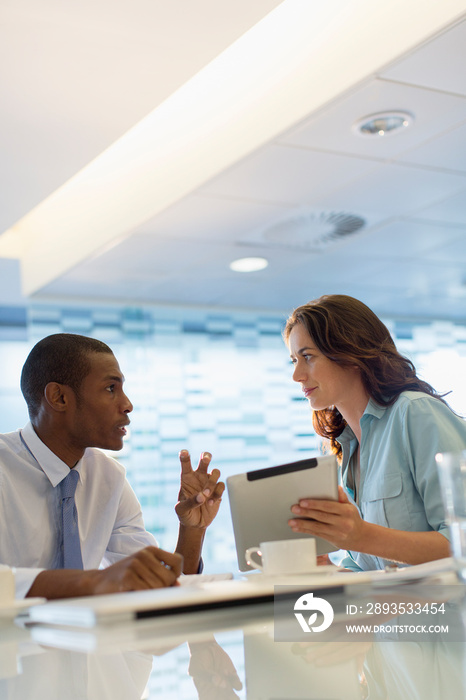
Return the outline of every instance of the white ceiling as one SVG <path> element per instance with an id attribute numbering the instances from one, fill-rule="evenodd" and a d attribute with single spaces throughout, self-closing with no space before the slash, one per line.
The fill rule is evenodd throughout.
<path id="1" fill-rule="evenodd" d="M 82 299 L 286 310 L 323 293 L 348 293 L 365 300 L 377 313 L 466 320 L 466 5 L 464 16 L 331 101 L 286 132 L 266 143 L 115 243 L 79 264 L 35 293 L 35 299 Z M 0 182 L 3 202 L 0 211 L 0 231 L 8 228 L 85 165 L 277 5 L 278 0 L 238 0 L 234 3 L 208 0 L 162 2 L 158 0 L 85 1 L 70 7 L 57 0 L 11 0 L 4 2 L 0 46 L 0 81 L 4 106 L 0 112 Z M 367 225 L 357 233 L 332 243 L 322 250 L 289 239 L 296 216 L 318 217 L 334 211 L 364 217 Z M 358 118 L 383 110 L 405 110 L 415 117 L 413 125 L 401 133 L 381 138 L 361 137 L 350 128 Z M 0 303 L 20 303 L 17 261 L 0 258 L 0 273 L 3 278 Z M 245 275 L 229 271 L 229 261 L 247 255 L 266 256 L 270 263 L 266 270 Z M 278 222 L 284 234 L 282 240 L 269 241 L 265 231 Z"/>

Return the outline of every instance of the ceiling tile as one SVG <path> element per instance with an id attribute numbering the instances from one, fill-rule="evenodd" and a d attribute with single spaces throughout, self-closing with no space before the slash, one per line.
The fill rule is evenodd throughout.
<path id="1" fill-rule="evenodd" d="M 383 77 L 432 89 L 466 96 L 466 73 L 463 69 L 464 63 L 464 48 L 466 44 L 466 22 L 464 20 L 455 26 L 411 53 L 380 74 Z"/>
<path id="2" fill-rule="evenodd" d="M 426 206 L 422 212 L 422 218 L 453 224 L 457 224 L 466 225 L 466 187 L 456 194 L 449 197 L 443 198 L 434 203 L 430 206 Z"/>
<path id="3" fill-rule="evenodd" d="M 420 257 L 427 258 L 431 252 L 443 249 L 450 244 L 454 245 L 463 235 L 466 241 L 466 226 L 462 229 L 425 221 L 420 221 L 410 219 L 389 222 L 377 228 L 361 233 L 354 238 L 349 236 L 341 248 L 341 253 L 346 255 L 349 259 L 369 258 L 375 261 L 385 261 L 392 260 L 396 266 L 398 260 L 407 260 Z"/>
<path id="4" fill-rule="evenodd" d="M 263 203 L 203 195 L 192 195 L 185 198 L 156 217 L 147 222 L 136 230 L 137 235 L 158 236 L 173 238 L 220 241 L 239 240 L 242 236 L 259 227 L 264 226 L 287 213 L 291 208 L 269 203 Z"/>
<path id="5" fill-rule="evenodd" d="M 455 194 L 466 186 L 466 179 L 463 175 L 450 174 L 419 167 L 385 164 L 345 186 L 322 197 L 319 203 L 326 208 L 351 211 L 371 220 L 415 214 L 434 202 Z"/>
<path id="6" fill-rule="evenodd" d="M 466 123 L 426 143 L 403 154 L 398 160 L 403 162 L 458 171 L 466 174 Z"/>
<path id="7" fill-rule="evenodd" d="M 367 282 L 374 288 L 382 288 L 388 290 L 405 290 L 408 299 L 411 295 L 421 296 L 432 294 L 438 291 L 442 293 L 451 285 L 461 279 L 461 265 L 456 266 L 450 265 L 436 265 L 434 261 L 425 262 L 414 259 L 410 260 L 399 260 L 394 264 L 388 264 L 368 274 Z"/>
<path id="8" fill-rule="evenodd" d="M 198 191 L 205 194 L 243 198 L 260 202 L 271 202 L 294 205 L 318 203 L 321 196 L 342 186 L 371 171 L 376 167 L 373 162 L 342 155 L 323 153 L 306 149 L 276 145 L 272 145 L 263 148 L 217 177 Z"/>
<path id="9" fill-rule="evenodd" d="M 461 266 L 465 282 L 466 282 L 466 228 L 461 232 L 457 231 L 455 238 L 445 236 L 445 240 L 436 247 L 436 249 L 428 252 L 423 256 L 426 260 L 430 260 L 436 263 L 457 266 Z"/>
<path id="10" fill-rule="evenodd" d="M 280 143 L 350 154 L 373 158 L 392 159 L 397 155 L 420 144 L 466 119 L 466 99 L 460 97 L 374 78 L 367 84 L 339 99 L 303 124 L 284 135 L 276 141 Z M 352 126 L 363 117 L 382 111 L 407 111 L 415 117 L 414 122 L 409 128 L 384 137 L 374 136 L 363 136 L 353 130 Z"/>

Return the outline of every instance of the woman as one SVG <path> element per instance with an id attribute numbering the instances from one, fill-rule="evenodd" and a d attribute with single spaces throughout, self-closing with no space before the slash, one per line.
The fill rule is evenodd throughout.
<path id="1" fill-rule="evenodd" d="M 339 502 L 304 499 L 292 507 L 293 518 L 288 522 L 292 530 L 323 537 L 338 547 L 349 551 L 341 565 L 356 570 L 380 569 L 395 562 L 407 565 L 448 557 L 450 553 L 435 459 L 435 453 L 466 449 L 466 423 L 451 410 L 443 399 L 429 384 L 418 378 L 411 361 L 399 354 L 387 328 L 365 304 L 346 295 L 331 295 L 322 297 L 296 309 L 287 321 L 284 335 L 294 366 L 293 380 L 299 383 L 313 410 L 313 424 L 317 433 L 328 440 L 341 465 L 342 482 L 346 490 L 339 486 Z"/>

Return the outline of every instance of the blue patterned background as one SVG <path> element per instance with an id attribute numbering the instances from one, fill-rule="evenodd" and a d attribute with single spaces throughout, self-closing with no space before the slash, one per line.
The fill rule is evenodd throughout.
<path id="1" fill-rule="evenodd" d="M 115 456 L 126 466 L 128 478 L 142 504 L 146 524 L 165 549 L 173 549 L 176 543 L 177 521 L 173 508 L 177 498 L 179 479 L 179 449 L 188 448 L 196 461 L 203 449 L 213 453 L 213 464 L 222 471 L 222 478 L 243 471 L 300 459 L 320 451 L 318 438 L 312 432 L 310 411 L 298 385 L 291 381 L 292 367 L 281 337 L 285 317 L 281 315 L 153 307 L 146 308 L 92 307 L 31 305 L 28 309 L 0 307 L 0 432 L 6 432 L 20 427 L 27 421 L 27 412 L 19 388 L 19 377 L 23 362 L 33 344 L 46 335 L 58 332 L 73 332 L 96 337 L 111 345 L 126 377 L 126 390 L 134 405 L 130 431 L 123 450 Z M 449 322 L 420 323 L 385 319 L 401 352 L 411 357 L 422 375 L 440 391 L 455 390 L 449 398 L 452 406 L 461 413 L 466 414 L 466 326 Z M 207 535 L 204 553 L 207 571 L 237 570 L 228 503 L 226 495 L 219 516 Z"/>

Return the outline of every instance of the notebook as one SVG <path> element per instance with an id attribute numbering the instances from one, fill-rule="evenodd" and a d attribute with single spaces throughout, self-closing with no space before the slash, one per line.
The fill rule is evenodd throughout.
<path id="1" fill-rule="evenodd" d="M 245 552 L 249 547 L 259 546 L 261 542 L 308 537 L 309 535 L 293 532 L 287 524 L 292 515 L 290 508 L 302 498 L 315 498 L 331 500 L 338 500 L 338 469 L 335 455 L 306 459 L 270 468 L 256 470 L 228 477 L 226 480 L 235 540 L 238 564 L 240 571 L 246 571 L 252 569 L 246 563 Z M 318 555 L 336 551 L 336 547 L 321 538 L 316 538 L 316 550 Z"/>

